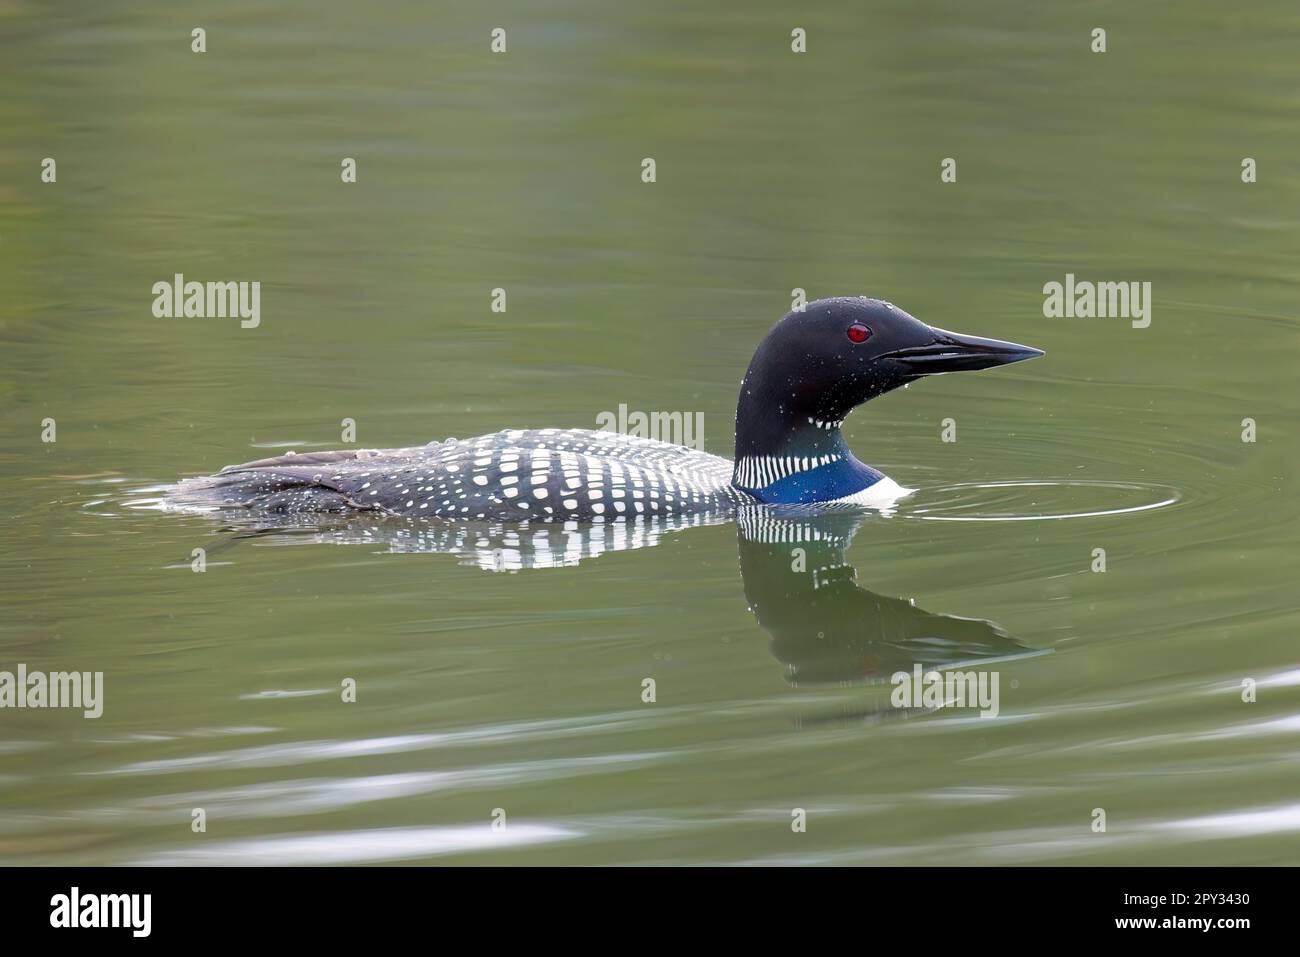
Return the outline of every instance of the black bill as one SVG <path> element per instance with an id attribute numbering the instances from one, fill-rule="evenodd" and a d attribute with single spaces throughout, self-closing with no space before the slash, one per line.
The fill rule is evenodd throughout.
<path id="1" fill-rule="evenodd" d="M 930 343 L 898 350 L 887 355 L 907 368 L 910 374 L 917 376 L 964 371 L 977 371 L 1045 355 L 1042 350 L 1012 342 L 954 333 L 934 328 L 934 338 Z"/>

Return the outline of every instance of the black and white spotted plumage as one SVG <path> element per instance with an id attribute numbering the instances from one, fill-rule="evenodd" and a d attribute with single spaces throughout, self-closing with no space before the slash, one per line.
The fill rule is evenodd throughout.
<path id="1" fill-rule="evenodd" d="M 604 431 L 547 429 L 513 430 L 408 448 L 292 454 L 227 467 L 215 475 L 182 481 L 169 496 L 174 504 L 207 508 L 249 508 L 275 514 L 369 511 L 401 516 L 463 519 L 615 522 L 729 511 L 754 499 L 731 485 L 733 464 L 725 458 L 663 442 Z"/>

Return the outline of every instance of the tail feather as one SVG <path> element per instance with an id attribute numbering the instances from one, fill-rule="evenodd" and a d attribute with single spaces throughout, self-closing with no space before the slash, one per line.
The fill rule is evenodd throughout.
<path id="1" fill-rule="evenodd" d="M 342 491 L 332 487 L 317 474 L 306 474 L 290 469 L 251 468 L 241 466 L 225 469 L 214 475 L 183 480 L 171 489 L 167 497 L 170 504 L 183 508 L 212 509 L 247 508 L 273 513 L 302 511 L 343 512 L 374 508 L 354 501 Z M 294 461 L 295 467 L 311 463 Z M 291 461 L 306 458 L 295 456 Z"/>

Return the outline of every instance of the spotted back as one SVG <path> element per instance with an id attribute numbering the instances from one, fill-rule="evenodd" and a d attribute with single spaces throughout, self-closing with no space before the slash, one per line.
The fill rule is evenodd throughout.
<path id="1" fill-rule="evenodd" d="M 731 486 L 732 463 L 720 457 L 663 442 L 603 431 L 546 429 L 505 431 L 463 440 L 450 439 L 420 447 L 288 455 L 230 467 L 214 476 L 180 483 L 172 499 L 182 504 L 216 507 L 247 507 L 282 513 L 314 512 L 362 509 L 401 515 L 482 520 L 589 520 L 595 522 L 635 520 L 639 515 L 668 517 L 728 510 L 753 499 Z"/>

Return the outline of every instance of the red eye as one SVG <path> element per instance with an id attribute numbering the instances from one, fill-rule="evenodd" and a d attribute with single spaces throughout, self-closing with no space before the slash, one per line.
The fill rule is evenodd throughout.
<path id="1" fill-rule="evenodd" d="M 850 340 L 855 343 L 862 343 L 871 337 L 871 330 L 865 325 L 861 323 L 854 323 L 847 328 L 847 335 Z"/>

